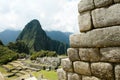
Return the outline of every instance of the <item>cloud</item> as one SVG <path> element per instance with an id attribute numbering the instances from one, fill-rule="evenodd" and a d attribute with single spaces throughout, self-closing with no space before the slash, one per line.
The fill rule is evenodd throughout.
<path id="1" fill-rule="evenodd" d="M 78 25 L 77 18 L 78 14 L 77 9 L 77 5 L 79 1 L 79 0 L 47 0 L 0 0 L 0 6 L 1 4 L 0 11 L 0 31 L 7 29 L 10 29 L 19 30 L 23 29 L 26 24 L 33 19 L 38 19 L 40 22 L 43 28 L 43 29 L 48 30 L 57 30 L 65 32 L 66 31 L 73 32 L 77 32 L 78 30 Z"/>

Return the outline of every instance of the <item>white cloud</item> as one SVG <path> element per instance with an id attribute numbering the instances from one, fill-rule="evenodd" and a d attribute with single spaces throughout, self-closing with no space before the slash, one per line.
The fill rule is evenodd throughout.
<path id="1" fill-rule="evenodd" d="M 0 32 L 1 30 L 10 29 L 19 30 L 23 29 L 26 24 L 33 19 L 38 19 L 40 22 L 43 28 L 43 29 L 48 30 L 59 30 L 65 32 L 65 31 L 74 32 L 78 31 L 78 25 L 77 18 L 78 14 L 77 9 L 77 5 L 80 0 L 48 0 L 0 0 L 0 6 L 1 4 L 0 11 Z"/>

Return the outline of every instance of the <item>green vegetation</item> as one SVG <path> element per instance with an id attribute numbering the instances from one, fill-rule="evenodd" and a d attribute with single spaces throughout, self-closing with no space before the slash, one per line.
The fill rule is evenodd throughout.
<path id="1" fill-rule="evenodd" d="M 21 59 L 28 57 L 27 56 L 27 54 L 25 53 L 20 53 L 19 55 L 18 53 L 18 58 Z"/>
<path id="2" fill-rule="evenodd" d="M 54 51 L 47 51 L 41 50 L 41 51 L 34 53 L 31 55 L 31 60 L 34 60 L 38 57 L 57 57 L 57 53 Z"/>
<path id="3" fill-rule="evenodd" d="M 43 78 L 50 80 L 58 80 L 57 73 L 58 72 L 52 71 L 48 71 L 42 70 L 38 72 L 34 72 L 32 73 L 35 77 L 40 78 L 38 77 L 43 76 Z"/>
<path id="4" fill-rule="evenodd" d="M 15 53 L 15 52 L 11 50 L 6 47 L 0 46 L 0 64 L 5 64 L 13 60 L 17 59 L 17 53 Z"/>
<path id="5" fill-rule="evenodd" d="M 1 40 L 0 41 L 0 45 L 4 45 Z"/>
<path id="6" fill-rule="evenodd" d="M 29 54 L 29 49 L 26 44 L 22 41 L 16 41 L 15 43 L 11 42 L 8 44 L 8 48 L 18 53 L 25 53 Z"/>

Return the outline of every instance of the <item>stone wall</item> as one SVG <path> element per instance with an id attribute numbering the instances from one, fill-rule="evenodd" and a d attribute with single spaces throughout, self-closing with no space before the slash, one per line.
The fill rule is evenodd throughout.
<path id="1" fill-rule="evenodd" d="M 78 5 L 78 10 L 80 15 L 78 17 L 80 29 L 81 34 L 74 34 L 70 36 L 70 45 L 72 47 L 67 50 L 68 56 L 68 58 L 62 60 L 61 62 L 62 68 L 57 70 L 59 78 L 59 80 L 120 80 L 120 0 L 81 0 L 79 4 Z"/>

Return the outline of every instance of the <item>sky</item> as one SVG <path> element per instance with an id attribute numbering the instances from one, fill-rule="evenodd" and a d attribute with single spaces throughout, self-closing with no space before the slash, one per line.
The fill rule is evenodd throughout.
<path id="1" fill-rule="evenodd" d="M 0 32 L 7 29 L 14 30 L 22 30 L 28 22 L 29 22 L 34 19 L 38 19 L 39 20 L 41 25 L 44 30 L 53 31 L 54 29 L 54 31 L 71 32 L 77 32 L 79 31 L 78 22 L 78 11 L 77 7 L 80 0 L 0 0 Z"/>

